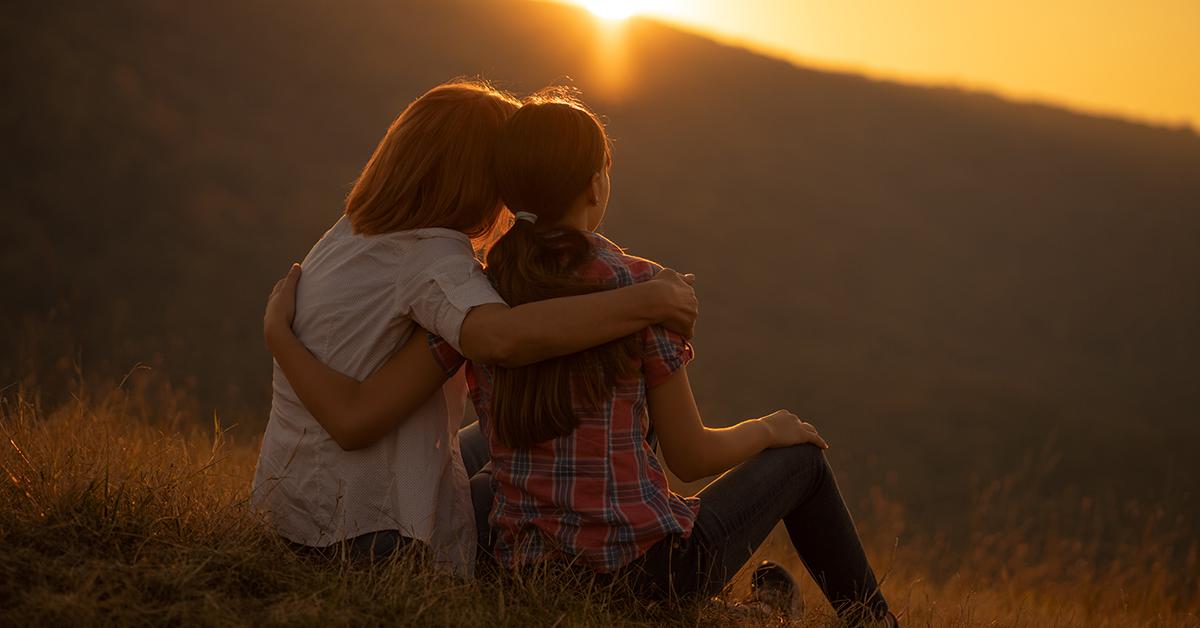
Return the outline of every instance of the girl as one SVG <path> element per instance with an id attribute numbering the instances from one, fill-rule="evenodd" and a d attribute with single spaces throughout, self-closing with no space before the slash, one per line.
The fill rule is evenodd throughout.
<path id="1" fill-rule="evenodd" d="M 252 500 L 285 539 L 308 548 L 348 547 L 353 555 L 370 556 L 389 552 L 409 539 L 430 545 L 437 560 L 467 574 L 474 565 L 476 538 L 467 476 L 459 450 L 457 428 L 462 423 L 466 389 L 462 378 L 447 379 L 432 361 L 421 326 L 481 364 L 521 365 L 599 345 L 661 321 L 689 331 L 695 319 L 695 298 L 685 280 L 669 273 L 646 285 L 604 294 L 590 294 L 510 308 L 486 280 L 471 248 L 490 240 L 503 210 L 492 171 L 495 144 L 504 121 L 519 107 L 517 101 L 481 83 L 457 82 L 436 87 L 411 104 L 392 124 L 349 194 L 343 216 L 307 254 L 303 282 L 294 268 L 291 283 L 300 290 L 294 333 L 267 333 L 268 345 L 280 359 L 274 374 L 272 409 L 255 473 Z M 332 410 L 302 394 L 312 384 L 288 366 L 288 354 L 309 351 L 340 374 L 359 380 L 377 371 L 389 382 L 381 403 L 349 401 Z M 312 414 L 337 417 L 350 412 L 362 430 L 350 434 L 331 422 L 325 430 Z M 379 367 L 402 345 L 390 366 Z"/>
<path id="2" fill-rule="evenodd" d="M 496 536 L 495 557 L 511 569 L 548 559 L 572 562 L 605 574 L 625 574 L 644 594 L 709 595 L 719 592 L 781 520 L 797 553 L 838 613 L 848 621 L 894 624 L 822 450 L 827 446 L 814 427 L 785 410 L 720 429 L 706 427 L 696 407 L 685 368 L 694 355 L 685 338 L 662 327 L 653 326 L 605 346 L 519 368 L 469 363 L 470 392 L 491 450 L 496 495 L 490 514 Z M 539 303 L 543 300 L 637 285 L 651 278 L 660 266 L 629 255 L 594 231 L 604 216 L 610 192 L 610 150 L 603 127 L 585 107 L 556 91 L 533 97 L 506 123 L 497 150 L 497 177 L 505 204 L 516 212 L 517 222 L 492 248 L 487 258 L 489 278 L 510 305 Z M 657 440 L 667 465 L 684 481 L 724 473 L 693 498 L 672 493 L 654 452 Z M 292 366 L 313 373 L 312 385 L 330 393 L 340 388 L 339 377 L 309 356 Z M 450 344 L 436 337 L 430 341 L 447 374 L 463 362 Z"/>

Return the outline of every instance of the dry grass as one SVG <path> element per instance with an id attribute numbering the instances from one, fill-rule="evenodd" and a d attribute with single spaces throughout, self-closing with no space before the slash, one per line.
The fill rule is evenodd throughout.
<path id="1" fill-rule="evenodd" d="M 621 593 L 541 573 L 525 579 L 487 578 L 469 583 L 436 574 L 413 555 L 374 568 L 299 558 L 280 543 L 246 506 L 256 447 L 234 441 L 218 423 L 202 431 L 169 388 L 139 382 L 100 396 L 78 385 L 71 402 L 43 409 L 36 399 L 11 390 L 2 402 L 0 472 L 0 624 L 21 626 L 94 624 L 305 625 L 392 624 L 449 625 L 536 625 L 781 624 L 781 618 L 744 616 L 717 602 L 685 607 L 639 605 Z M 982 494 L 966 547 L 943 541 L 895 543 L 906 517 L 901 507 L 876 495 L 858 519 L 876 566 L 886 574 L 885 591 L 907 626 L 1200 626 L 1197 546 L 1187 527 L 1158 510 L 1074 501 L 1050 512 L 1022 503 L 1020 487 L 1035 474 L 1030 466 Z M 804 578 L 809 610 L 795 625 L 836 625 L 815 588 Z M 761 552 L 786 561 L 786 538 L 775 536 Z"/>

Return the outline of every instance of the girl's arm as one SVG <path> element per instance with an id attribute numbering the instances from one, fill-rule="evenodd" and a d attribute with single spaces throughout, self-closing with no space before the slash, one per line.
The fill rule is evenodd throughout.
<path id="1" fill-rule="evenodd" d="M 698 311 L 698 303 L 692 286 L 694 275 L 681 275 L 668 268 L 658 273 L 652 280 L 624 288 L 597 292 L 579 296 L 538 301 L 511 308 L 502 304 L 488 304 L 472 308 L 462 323 L 459 340 L 464 356 L 479 363 L 518 367 L 584 350 L 630 335 L 658 322 L 688 339 L 692 336 Z"/>
<path id="2" fill-rule="evenodd" d="M 823 448 L 829 447 L 811 424 L 802 421 L 794 414 L 781 410 L 760 418 L 747 420 L 727 428 L 709 428 L 704 425 L 696 405 L 685 368 L 679 368 L 668 379 L 648 391 L 649 414 L 657 434 L 667 466 L 682 480 L 689 482 L 721 473 L 747 460 L 765 449 L 807 443 Z"/>
<path id="3" fill-rule="evenodd" d="M 578 351 L 623 337 L 660 320 L 691 335 L 699 308 L 691 284 L 695 277 L 664 270 L 647 282 L 615 290 L 527 304 L 514 308 L 496 304 L 474 307 L 463 322 L 460 340 L 467 357 L 514 366 Z M 292 333 L 296 289 L 302 269 L 294 263 L 287 276 L 278 282 L 272 292 L 264 319 L 264 333 L 270 350 L 305 407 L 343 449 L 367 447 L 401 423 L 444 383 L 446 376 L 419 333 L 363 383 L 342 374 L 318 361 Z"/>
<path id="4" fill-rule="evenodd" d="M 292 332 L 295 304 L 295 290 L 301 273 L 299 265 L 293 265 L 286 277 L 277 283 L 270 296 L 264 318 L 264 334 L 270 350 L 303 404 L 342 449 L 349 451 L 369 446 L 394 429 L 439 390 L 448 377 L 430 351 L 424 330 L 417 328 L 407 343 L 398 351 L 366 382 L 360 382 L 321 363 Z"/>

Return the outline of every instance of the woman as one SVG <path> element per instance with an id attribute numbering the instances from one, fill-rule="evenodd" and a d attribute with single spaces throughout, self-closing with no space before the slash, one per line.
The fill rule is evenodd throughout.
<path id="1" fill-rule="evenodd" d="M 274 373 L 272 409 L 255 474 L 252 500 L 285 539 L 308 548 L 347 547 L 353 555 L 371 556 L 388 553 L 411 539 L 429 545 L 436 560 L 466 574 L 473 568 L 476 543 L 473 510 L 457 437 L 466 400 L 463 378 L 447 378 L 431 359 L 422 327 L 482 364 L 521 365 L 599 345 L 658 322 L 668 322 L 686 331 L 694 324 L 695 298 L 684 279 L 668 274 L 642 289 L 568 298 L 509 308 L 485 278 L 471 247 L 490 240 L 503 210 L 491 168 L 500 129 L 519 103 L 481 83 L 457 82 L 433 88 L 410 105 L 392 124 L 348 196 L 344 214 L 307 254 L 303 279 L 298 281 L 299 307 L 285 341 L 267 327 L 268 345 L 281 358 Z M 286 366 L 288 350 L 312 353 L 339 373 L 360 380 L 379 370 L 389 382 L 383 405 L 348 403 L 332 411 L 318 404 L 307 404 L 316 414 L 350 412 L 366 430 L 352 434 L 322 427 L 304 405 L 307 380 Z M 399 358 L 392 367 L 379 368 L 394 352 Z"/>
<path id="2" fill-rule="evenodd" d="M 616 342 L 553 360 L 516 368 L 470 362 L 468 372 L 472 398 L 490 445 L 496 494 L 490 513 L 498 562 L 512 569 L 550 559 L 584 565 L 600 573 L 627 575 L 645 595 L 713 595 L 721 590 L 781 520 L 798 554 L 841 617 L 853 623 L 894 624 L 822 450 L 828 446 L 813 427 L 785 410 L 720 429 L 706 427 L 697 410 L 685 369 L 693 354 L 685 338 L 657 325 Z M 511 305 L 540 303 L 547 299 L 619 288 L 650 280 L 659 266 L 627 254 L 594 231 L 604 216 L 610 192 L 609 145 L 602 126 L 581 104 L 553 92 L 530 99 L 507 123 L 497 149 L 497 176 L 504 201 L 519 219 L 489 252 L 487 273 L 499 292 Z M 289 356 L 291 367 L 311 373 L 314 393 L 335 404 L 339 395 L 358 389 L 310 356 Z M 671 492 L 653 451 L 657 440 L 669 467 L 687 481 L 724 473 L 695 497 L 685 498 Z M 450 344 L 434 337 L 432 346 L 447 374 L 455 371 L 463 360 Z"/>

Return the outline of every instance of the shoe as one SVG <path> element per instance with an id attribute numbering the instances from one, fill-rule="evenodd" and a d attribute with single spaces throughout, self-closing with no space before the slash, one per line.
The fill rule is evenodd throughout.
<path id="1" fill-rule="evenodd" d="M 764 561 L 752 572 L 750 600 L 766 606 L 787 617 L 796 617 L 804 613 L 804 604 L 798 583 L 788 570 L 782 566 L 771 561 Z"/>

